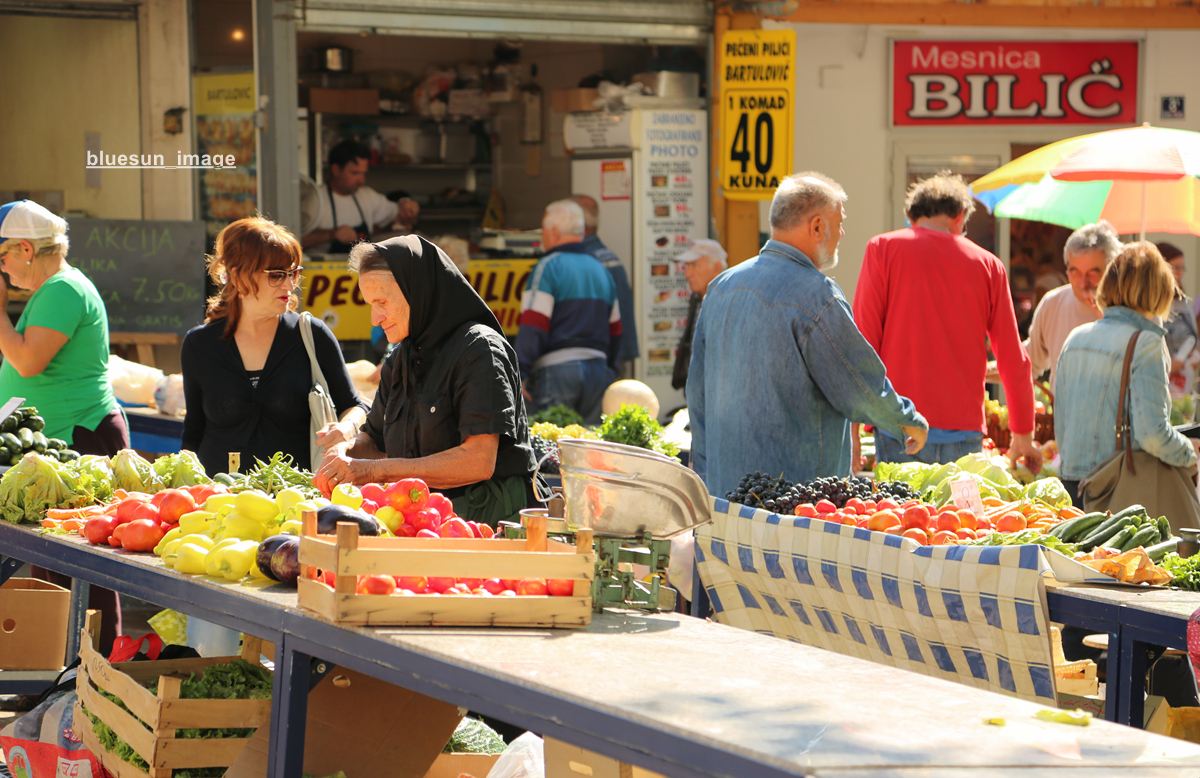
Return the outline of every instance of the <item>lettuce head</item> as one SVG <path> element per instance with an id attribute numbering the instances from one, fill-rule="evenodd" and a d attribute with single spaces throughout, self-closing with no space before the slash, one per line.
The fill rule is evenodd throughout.
<path id="1" fill-rule="evenodd" d="M 0 516 L 12 523 L 41 521 L 49 508 L 75 508 L 90 504 L 94 499 L 87 487 L 91 476 L 80 475 L 64 464 L 31 451 L 0 478 Z"/>

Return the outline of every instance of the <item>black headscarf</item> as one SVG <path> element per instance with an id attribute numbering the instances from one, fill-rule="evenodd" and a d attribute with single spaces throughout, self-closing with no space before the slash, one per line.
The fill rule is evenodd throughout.
<path id="1" fill-rule="evenodd" d="M 489 326 L 503 337 L 503 330 L 496 317 L 451 259 L 437 246 L 420 236 L 410 235 L 390 239 L 373 245 L 385 260 L 410 307 L 409 334 L 404 343 L 412 351 L 436 348 L 465 325 L 474 323 Z"/>

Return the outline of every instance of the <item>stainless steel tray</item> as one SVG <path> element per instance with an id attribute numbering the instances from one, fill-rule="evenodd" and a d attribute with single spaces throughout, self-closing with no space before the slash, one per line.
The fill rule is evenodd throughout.
<path id="1" fill-rule="evenodd" d="M 668 538 L 711 520 L 710 499 L 705 486 L 697 475 L 674 459 L 644 449 L 601 441 L 574 439 L 559 439 L 561 473 L 568 525 L 571 529 L 590 528 L 598 535 L 636 537 L 648 531 L 656 538 Z"/>

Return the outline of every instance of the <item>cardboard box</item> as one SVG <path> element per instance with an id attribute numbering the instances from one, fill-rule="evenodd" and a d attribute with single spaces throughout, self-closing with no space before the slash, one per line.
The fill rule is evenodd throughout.
<path id="1" fill-rule="evenodd" d="M 1080 709 L 1090 712 L 1094 717 L 1102 719 L 1105 713 L 1105 700 L 1101 697 L 1080 695 L 1059 691 L 1057 697 L 1059 708 L 1069 710 Z"/>
<path id="2" fill-rule="evenodd" d="M 500 754 L 446 753 L 440 753 L 425 775 L 425 778 L 457 778 L 461 774 L 466 774 L 478 778 L 485 778 L 493 766 L 500 759 Z"/>
<path id="3" fill-rule="evenodd" d="M 309 92 L 309 111 L 316 112 L 346 114 L 377 115 L 379 111 L 379 93 L 377 89 L 337 89 L 311 88 Z"/>
<path id="4" fill-rule="evenodd" d="M 598 90 L 591 88 L 573 88 L 569 89 L 557 89 L 551 90 L 551 107 L 554 112 L 573 112 L 596 111 L 600 110 L 594 103 L 598 96 Z"/>
<path id="5" fill-rule="evenodd" d="M 13 670 L 58 670 L 63 667 L 67 638 L 67 626 L 70 604 L 70 591 L 52 583 L 30 578 L 11 578 L 0 589 L 0 669 Z"/>
<path id="6" fill-rule="evenodd" d="M 663 778 L 660 774 L 639 767 L 626 764 L 619 761 L 546 736 L 544 744 L 545 778 Z"/>
<path id="7" fill-rule="evenodd" d="M 1171 727 L 1171 714 L 1172 708 L 1162 696 L 1149 695 L 1146 700 L 1144 706 L 1144 730 L 1162 735 L 1168 735 Z"/>
<path id="8" fill-rule="evenodd" d="M 304 772 L 325 777 L 341 770 L 353 778 L 423 778 L 437 759 L 466 711 L 455 706 L 341 667 L 336 667 L 309 693 L 304 748 Z M 260 727 L 225 774 L 225 778 L 262 778 L 267 772 L 270 725 Z"/>

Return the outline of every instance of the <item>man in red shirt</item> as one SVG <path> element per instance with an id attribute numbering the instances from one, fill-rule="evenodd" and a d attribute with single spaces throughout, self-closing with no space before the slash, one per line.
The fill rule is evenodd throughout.
<path id="1" fill-rule="evenodd" d="M 867 246 L 852 308 L 857 326 L 881 358 L 898 394 L 909 397 L 931 425 L 927 445 L 918 458 L 904 454 L 904 444 L 876 431 L 876 460 L 950 462 L 965 454 L 982 450 L 982 437 L 985 429 L 984 386 L 989 341 L 996 358 L 1009 406 L 1009 425 L 1013 434 L 1009 454 L 1014 461 L 1021 456 L 1033 473 L 1041 469 L 1042 455 L 1033 440 L 1034 406 L 1030 361 L 1019 339 L 1006 269 L 997 257 L 963 237 L 964 225 L 974 209 L 974 199 L 961 176 L 943 173 L 914 184 L 907 194 L 905 208 L 911 227 L 874 237 Z"/>

